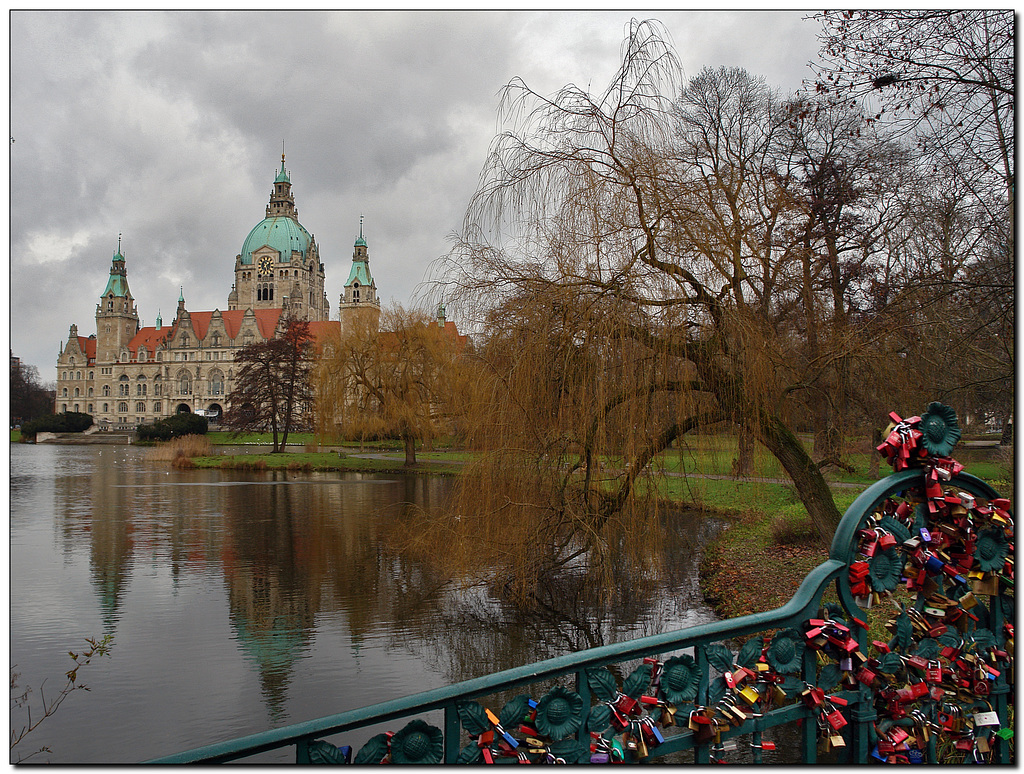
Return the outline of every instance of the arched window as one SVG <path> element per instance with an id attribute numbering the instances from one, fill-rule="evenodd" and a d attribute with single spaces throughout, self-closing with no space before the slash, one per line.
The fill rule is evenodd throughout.
<path id="1" fill-rule="evenodd" d="M 186 370 L 179 373 L 179 392 L 186 395 L 191 394 L 191 376 Z"/>
<path id="2" fill-rule="evenodd" d="M 128 409 L 128 402 L 118 402 L 118 413 L 127 413 Z"/>
<path id="3" fill-rule="evenodd" d="M 73 407 L 73 411 L 76 413 L 80 412 L 79 411 L 79 404 L 75 403 Z"/>
<path id="4" fill-rule="evenodd" d="M 76 371 L 76 379 L 81 379 L 81 371 Z"/>
<path id="5" fill-rule="evenodd" d="M 74 390 L 74 397 L 80 397 L 80 391 L 78 387 L 75 387 Z"/>
<path id="6" fill-rule="evenodd" d="M 162 381 L 159 374 L 155 376 L 153 381 L 154 385 L 154 395 L 157 396 L 161 395 Z"/>
<path id="7" fill-rule="evenodd" d="M 109 409 L 109 404 L 107 403 L 103 403 L 102 406 L 102 412 L 104 413 L 108 413 Z"/>
<path id="8" fill-rule="evenodd" d="M 93 412 L 93 404 L 91 403 L 87 405 L 87 412 L 90 414 L 94 413 Z"/>
<path id="9" fill-rule="evenodd" d="M 75 365 L 75 358 L 76 357 L 72 356 L 69 359 L 69 364 L 73 366 Z"/>
<path id="10" fill-rule="evenodd" d="M 185 347 L 189 346 L 189 336 L 183 333 L 180 338 L 180 342 L 181 346 Z"/>
<path id="11" fill-rule="evenodd" d="M 89 386 L 87 394 L 89 398 L 90 397 L 93 397 L 93 388 Z"/>
<path id="12" fill-rule="evenodd" d="M 147 351 L 145 347 L 139 347 L 137 355 L 137 360 L 140 362 L 145 362 L 147 358 Z"/>
<path id="13" fill-rule="evenodd" d="M 64 387 L 62 390 L 62 397 L 65 397 L 65 399 L 68 395 L 68 388 Z"/>
<path id="14" fill-rule="evenodd" d="M 360 293 L 358 281 L 357 283 L 353 283 L 353 287 L 352 294 L 353 302 L 359 302 L 360 298 Z"/>
<path id="15" fill-rule="evenodd" d="M 136 413 L 145 413 L 145 401 L 137 401 L 135 409 Z"/>
<path id="16" fill-rule="evenodd" d="M 102 395 L 105 397 L 109 397 L 110 393 L 110 386 L 108 385 L 104 385 L 102 389 Z"/>
<path id="17" fill-rule="evenodd" d="M 130 388 L 129 377 L 126 375 L 122 375 L 119 380 L 119 396 L 128 396 Z"/>
<path id="18" fill-rule="evenodd" d="M 209 378 L 211 395 L 224 395 L 224 386 L 223 375 L 218 369 L 211 372 Z"/>
<path id="19" fill-rule="evenodd" d="M 137 396 L 145 396 L 147 393 L 147 381 L 145 376 L 140 374 L 137 379 L 137 387 L 136 392 Z"/>
<path id="20" fill-rule="evenodd" d="M 89 371 L 88 375 L 88 379 L 90 380 L 94 380 L 94 373 L 93 371 Z"/>

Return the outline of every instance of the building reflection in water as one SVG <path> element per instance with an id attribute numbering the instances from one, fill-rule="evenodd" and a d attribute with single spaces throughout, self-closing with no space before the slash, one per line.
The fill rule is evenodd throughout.
<path id="1" fill-rule="evenodd" d="M 387 553 L 384 533 L 412 503 L 428 509 L 441 508 L 452 480 L 435 477 L 273 472 L 169 471 L 165 463 L 144 463 L 141 450 L 111 447 L 80 475 L 58 477 L 59 529 L 67 547 L 89 541 L 91 579 L 109 631 L 115 632 L 124 595 L 135 566 L 167 566 L 173 594 L 179 582 L 224 583 L 231 636 L 258 676 L 261 696 L 272 719 L 284 722 L 296 665 L 312 648 L 320 626 L 344 621 L 351 654 L 368 638 L 388 637 L 390 645 L 417 653 L 448 681 L 460 680 L 573 650 L 710 620 L 700 601 L 696 572 L 701 548 L 720 524 L 687 514 L 665 514 L 664 574 L 655 582 L 625 566 L 617 568 L 620 586 L 609 595 L 567 575 L 541 594 L 528 610 L 499 604 L 487 588 L 465 589 L 445 581 L 423 565 Z"/>

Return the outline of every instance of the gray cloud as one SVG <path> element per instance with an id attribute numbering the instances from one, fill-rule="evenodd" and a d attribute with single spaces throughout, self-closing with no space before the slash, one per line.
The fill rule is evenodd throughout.
<path id="1" fill-rule="evenodd" d="M 153 325 L 158 309 L 169 323 L 181 286 L 190 310 L 225 308 L 235 256 L 250 229 L 262 219 L 284 139 L 300 217 L 319 242 L 333 308 L 345 278 L 362 214 L 376 282 L 384 299 L 409 304 L 431 261 L 447 249 L 447 235 L 459 226 L 496 127 L 497 92 L 516 75 L 544 94 L 570 82 L 601 91 L 618 66 L 620 46 L 631 15 L 665 22 L 689 77 L 706 65 L 743 66 L 787 92 L 798 87 L 817 48 L 816 27 L 798 12 L 83 12 L 19 11 L 11 14 L 11 348 L 50 381 L 58 348 L 74 321 L 85 336 L 94 330 L 95 305 L 121 232 L 131 287 L 145 324 Z"/>

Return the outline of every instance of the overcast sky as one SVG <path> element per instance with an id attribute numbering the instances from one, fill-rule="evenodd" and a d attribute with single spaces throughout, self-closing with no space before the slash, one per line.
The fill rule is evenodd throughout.
<path id="1" fill-rule="evenodd" d="M 458 228 L 497 127 L 498 91 L 516 75 L 544 94 L 571 82 L 600 94 L 615 71 L 629 18 L 655 18 L 665 23 L 688 78 L 705 66 L 742 66 L 787 93 L 799 87 L 817 50 L 818 25 L 799 11 L 325 12 L 104 12 L 29 11 L 10 14 L 11 349 L 25 362 L 37 366 L 44 382 L 56 379 L 55 360 L 73 322 L 84 336 L 95 332 L 95 306 L 105 285 L 120 232 L 130 286 L 144 325 L 153 325 L 158 312 L 170 323 L 181 287 L 189 310 L 226 309 L 235 259 L 249 230 L 263 219 L 284 141 L 300 221 L 318 240 L 334 317 L 362 215 L 373 275 L 382 301 L 410 305 L 430 263 L 449 248 L 448 235 Z"/>

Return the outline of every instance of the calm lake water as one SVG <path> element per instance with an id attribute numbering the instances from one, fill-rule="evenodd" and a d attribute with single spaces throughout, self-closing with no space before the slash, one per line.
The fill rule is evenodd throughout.
<path id="1" fill-rule="evenodd" d="M 383 547 L 383 532 L 411 503 L 428 508 L 441 506 L 452 481 L 441 477 L 324 473 L 302 474 L 172 470 L 167 463 L 145 462 L 145 449 L 128 446 L 11 445 L 10 475 L 11 522 L 11 664 L 20 685 L 32 687 L 36 715 L 41 684 L 46 696 L 56 696 L 72 663 L 67 651 L 81 651 L 85 638 L 113 634 L 112 654 L 85 667 L 79 675 L 92 690 L 73 693 L 59 710 L 12 751 L 12 762 L 45 745 L 53 751 L 30 759 L 58 763 L 130 763 L 382 701 L 581 648 L 706 622 L 715 618 L 701 600 L 696 575 L 700 549 L 722 525 L 710 520 L 675 514 L 666 551 L 667 579 L 652 590 L 624 582 L 625 592 L 606 602 L 579 589 L 556 589 L 550 609 L 527 614 L 507 609 L 485 591 L 463 591 L 441 582 L 424 566 L 394 558 Z M 380 728 L 332 741 L 359 746 Z M 291 748 L 257 759 L 270 762 L 291 760 Z M 12 729 L 25 725 L 25 715 L 12 710 Z"/>

